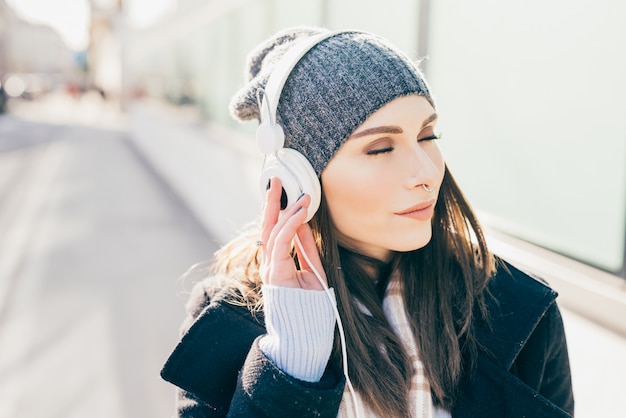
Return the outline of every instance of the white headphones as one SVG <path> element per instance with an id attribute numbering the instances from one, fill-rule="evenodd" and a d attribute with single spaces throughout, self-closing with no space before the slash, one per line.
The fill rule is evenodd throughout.
<path id="1" fill-rule="evenodd" d="M 309 194 L 311 198 L 305 223 L 311 219 L 319 207 L 321 198 L 321 186 L 314 169 L 305 156 L 295 150 L 288 148 L 283 148 L 284 142 L 284 133 L 282 128 L 276 121 L 276 115 L 278 104 L 283 87 L 292 70 L 300 60 L 309 50 L 322 41 L 344 31 L 326 33 L 305 38 L 293 45 L 277 64 L 270 76 L 265 88 L 257 91 L 257 98 L 260 108 L 261 122 L 257 130 L 256 136 L 259 149 L 266 155 L 260 180 L 261 192 L 265 194 L 270 177 L 278 177 L 282 182 L 284 193 L 281 199 L 281 210 L 292 204 L 304 193 Z M 335 302 L 335 298 L 307 255 L 297 234 L 294 239 L 299 247 L 302 255 L 324 289 L 332 307 L 336 318 L 341 342 L 343 372 L 353 401 L 357 418 L 361 418 L 361 413 L 358 407 L 357 397 L 348 372 L 348 363 L 345 336 L 341 319 Z M 259 92 L 263 92 L 263 97 L 259 101 Z"/>
<path id="2" fill-rule="evenodd" d="M 256 134 L 257 144 L 261 152 L 266 155 L 260 180 L 261 192 L 265 194 L 270 177 L 280 178 L 284 192 L 281 201 L 281 210 L 296 202 L 300 196 L 305 193 L 312 197 L 305 222 L 308 222 L 319 208 L 321 197 L 321 186 L 315 171 L 305 156 L 295 150 L 288 148 L 283 148 L 284 142 L 284 133 L 282 128 L 276 121 L 277 108 L 284 85 L 292 70 L 300 60 L 309 50 L 322 41 L 341 32 L 331 32 L 312 36 L 296 42 L 279 61 L 276 65 L 269 78 L 265 88 L 257 90 L 257 98 L 260 108 L 261 121 Z M 258 97 L 261 92 L 263 97 Z"/>

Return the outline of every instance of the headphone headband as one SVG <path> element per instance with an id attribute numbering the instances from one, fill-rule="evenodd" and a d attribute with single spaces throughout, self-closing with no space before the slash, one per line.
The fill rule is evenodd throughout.
<path id="1" fill-rule="evenodd" d="M 281 126 L 277 122 L 276 117 L 278 105 L 283 88 L 290 74 L 301 58 L 315 46 L 324 40 L 347 31 L 336 31 L 309 36 L 301 40 L 297 40 L 279 60 L 270 75 L 264 89 L 257 90 L 257 102 L 259 98 L 259 93 L 264 92 L 260 105 L 260 124 L 257 130 L 257 144 L 266 157 L 260 181 L 260 189 L 264 192 L 270 178 L 277 177 L 281 179 L 284 194 L 286 198 L 284 203 L 281 199 L 281 209 L 295 202 L 303 193 L 307 193 L 311 198 L 305 222 L 310 220 L 319 207 L 321 199 L 321 186 L 315 170 L 305 156 L 293 149 L 283 148 L 284 142 L 284 133 Z"/>
<path id="2" fill-rule="evenodd" d="M 298 41 L 283 55 L 272 71 L 267 82 L 265 87 L 260 110 L 261 118 L 261 123 L 265 122 L 276 123 L 276 116 L 278 105 L 283 88 L 292 70 L 306 53 L 315 46 L 321 42 L 331 37 L 344 33 L 355 32 L 353 31 L 333 31 L 311 36 Z"/>

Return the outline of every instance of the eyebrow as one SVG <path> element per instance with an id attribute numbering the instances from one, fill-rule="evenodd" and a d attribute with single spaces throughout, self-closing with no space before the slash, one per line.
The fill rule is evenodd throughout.
<path id="1" fill-rule="evenodd" d="M 354 134 L 349 137 L 352 138 L 356 138 L 369 135 L 385 133 L 398 134 L 402 133 L 404 131 L 398 126 L 379 126 L 370 128 Z"/>
<path id="2" fill-rule="evenodd" d="M 398 126 L 379 126 L 371 128 L 355 133 L 348 138 L 358 138 L 364 136 L 385 133 L 394 134 L 398 134 L 403 133 L 402 128 Z M 437 113 L 433 113 L 423 121 L 421 128 L 423 128 L 437 119 L 438 117 Z"/>
<path id="3" fill-rule="evenodd" d="M 436 113 L 434 113 L 425 119 L 422 125 L 422 128 L 433 122 L 438 119 L 438 114 Z"/>

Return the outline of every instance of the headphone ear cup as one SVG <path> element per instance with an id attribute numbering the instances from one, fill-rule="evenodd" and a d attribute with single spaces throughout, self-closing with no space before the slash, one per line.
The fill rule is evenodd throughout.
<path id="1" fill-rule="evenodd" d="M 286 194 L 286 203 L 285 207 L 289 207 L 297 201 L 300 196 L 304 193 L 308 194 L 311 198 L 311 202 L 308 208 L 305 223 L 311 219 L 319 207 L 321 199 L 321 186 L 315 171 L 307 159 L 300 153 L 292 149 L 286 148 L 282 148 L 273 154 L 267 155 L 264 168 L 261 174 L 260 181 L 260 187 L 263 194 L 266 193 L 268 183 L 271 177 L 276 177 L 280 179 L 283 187 L 283 198 Z"/>

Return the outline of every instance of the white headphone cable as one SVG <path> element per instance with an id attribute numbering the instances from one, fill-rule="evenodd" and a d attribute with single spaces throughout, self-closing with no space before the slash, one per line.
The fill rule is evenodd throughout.
<path id="1" fill-rule="evenodd" d="M 347 352 L 345 336 L 341 319 L 337 308 L 335 299 L 328 286 L 322 278 L 320 274 L 311 262 L 303 248 L 302 244 L 297 234 L 295 240 L 301 254 L 309 267 L 313 272 L 324 289 L 333 309 L 337 322 L 340 339 L 342 355 L 343 371 L 344 376 L 353 401 L 355 413 L 357 418 L 360 418 L 360 411 L 357 400 L 356 394 L 348 373 Z"/>

